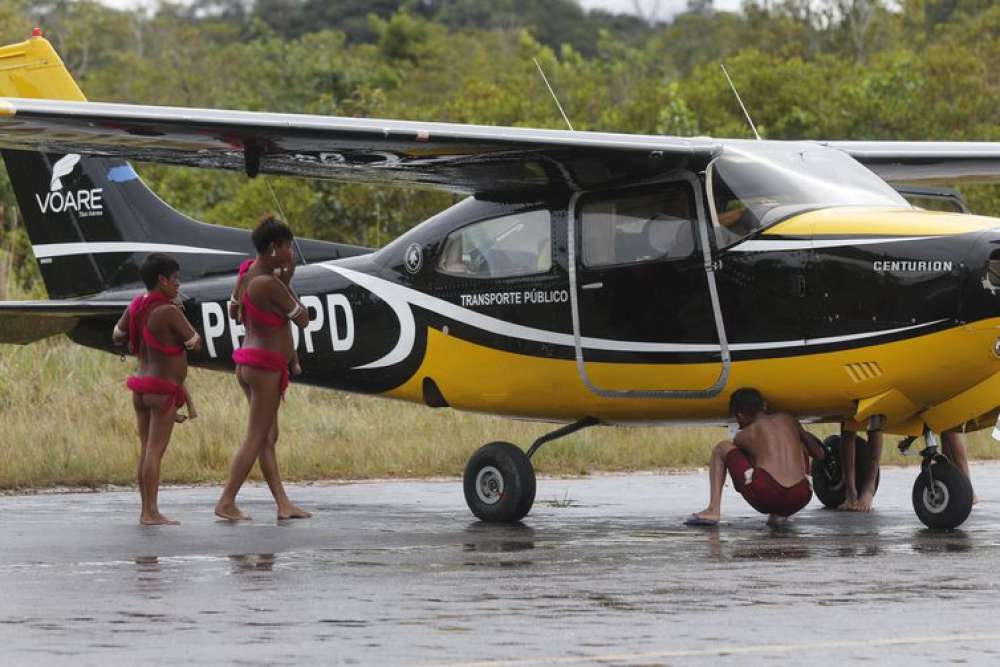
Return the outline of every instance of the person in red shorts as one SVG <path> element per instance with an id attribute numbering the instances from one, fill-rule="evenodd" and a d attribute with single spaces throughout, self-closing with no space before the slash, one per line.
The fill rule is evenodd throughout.
<path id="1" fill-rule="evenodd" d="M 755 388 L 740 388 L 730 398 L 730 414 L 735 417 L 741 429 L 733 439 L 720 442 L 713 451 L 709 465 L 710 481 L 710 502 L 706 509 L 692 515 L 685 521 L 685 525 L 714 526 L 720 521 L 722 488 L 727 470 L 736 489 L 754 509 L 769 516 L 768 524 L 778 522 L 796 513 L 807 505 L 813 493 L 806 475 L 809 468 L 809 455 L 823 461 L 825 452 L 819 439 L 806 432 L 795 418 L 785 413 L 767 414 L 764 398 Z"/>

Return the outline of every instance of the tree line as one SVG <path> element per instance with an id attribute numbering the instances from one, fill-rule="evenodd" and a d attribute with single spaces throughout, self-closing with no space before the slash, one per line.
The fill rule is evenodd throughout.
<path id="1" fill-rule="evenodd" d="M 1000 7 L 988 0 L 746 0 L 740 12 L 714 11 L 712 0 L 689 0 L 687 11 L 666 22 L 581 9 L 574 0 L 214 0 L 180 4 L 163 2 L 152 12 L 113 10 L 90 0 L 6 0 L 0 7 L 0 38 L 5 43 L 23 40 L 35 25 L 41 25 L 90 100 L 556 128 L 565 126 L 532 61 L 539 60 L 576 129 L 689 136 L 750 137 L 749 129 L 718 65 L 724 61 L 763 136 L 778 139 L 902 139 L 1000 140 Z M 138 164 L 145 181 L 168 202 L 201 220 L 249 227 L 261 212 L 280 207 L 301 236 L 378 246 L 453 201 L 446 193 L 271 177 L 249 180 L 240 174 Z M 16 281 L 25 293 L 42 293 L 30 249 L 19 223 L 6 171 L 0 174 L 0 221 L 3 231 L 0 279 Z M 1000 216 L 1000 193 L 990 185 L 964 189 L 976 212 Z"/>

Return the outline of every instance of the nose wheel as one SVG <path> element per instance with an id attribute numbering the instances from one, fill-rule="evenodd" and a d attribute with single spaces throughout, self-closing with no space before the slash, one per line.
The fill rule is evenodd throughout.
<path id="1" fill-rule="evenodd" d="M 921 473 L 915 481 L 912 492 L 912 502 L 918 518 L 928 527 L 934 529 L 953 529 L 962 524 L 968 517 L 972 508 L 974 495 L 970 480 L 942 454 L 938 453 L 936 435 L 929 431 L 925 435 L 927 446 L 921 453 L 923 460 Z"/>

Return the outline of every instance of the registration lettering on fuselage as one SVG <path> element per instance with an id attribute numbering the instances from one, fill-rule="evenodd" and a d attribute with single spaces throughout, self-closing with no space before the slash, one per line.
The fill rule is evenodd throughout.
<path id="1" fill-rule="evenodd" d="M 353 347 L 355 338 L 355 323 L 353 311 L 350 303 L 344 294 L 334 293 L 323 296 L 315 295 L 307 295 L 300 298 L 303 305 L 308 309 L 310 316 L 310 323 L 301 330 L 295 326 L 291 326 L 294 347 L 298 349 L 304 346 L 306 353 L 313 353 L 317 343 L 323 335 L 322 331 L 327 330 L 332 350 L 336 352 L 348 351 Z M 224 303 L 208 301 L 201 304 L 201 312 L 205 338 L 205 348 L 211 358 L 219 358 L 217 342 L 228 333 L 232 350 L 239 348 L 241 339 L 245 334 L 245 328 L 228 316 Z"/>

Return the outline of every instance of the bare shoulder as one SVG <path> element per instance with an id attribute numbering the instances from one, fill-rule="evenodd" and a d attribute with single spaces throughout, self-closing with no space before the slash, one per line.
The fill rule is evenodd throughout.
<path id="1" fill-rule="evenodd" d="M 798 419 L 789 413 L 781 412 L 776 412 L 768 416 L 777 423 L 797 429 L 800 427 L 800 423 Z"/>
<path id="2" fill-rule="evenodd" d="M 179 305 L 171 304 L 168 308 L 164 308 L 165 313 L 170 322 L 179 324 L 188 322 L 183 308 Z"/>
<path id="3" fill-rule="evenodd" d="M 267 273 L 259 273 L 256 275 L 252 276 L 248 282 L 248 287 L 252 287 L 258 290 L 271 290 L 280 288 L 280 279 L 275 275 Z"/>
<path id="4" fill-rule="evenodd" d="M 172 323 L 184 319 L 183 311 L 178 305 L 171 303 L 156 308 L 149 314 L 148 321 L 151 324 Z"/>
<path id="5" fill-rule="evenodd" d="M 280 287 L 278 280 L 275 276 L 264 273 L 260 273 L 249 278 L 246 285 L 246 290 L 256 297 L 264 299 L 270 298 L 279 293 Z"/>

